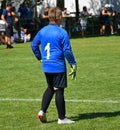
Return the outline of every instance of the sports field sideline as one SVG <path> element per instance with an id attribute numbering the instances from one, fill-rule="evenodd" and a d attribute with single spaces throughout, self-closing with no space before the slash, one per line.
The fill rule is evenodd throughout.
<path id="1" fill-rule="evenodd" d="M 77 80 L 72 80 L 69 76 L 68 81 L 68 87 L 65 92 L 65 97 L 66 101 L 67 111 L 66 115 L 71 119 L 76 121 L 76 124 L 64 125 L 57 125 L 57 116 L 56 107 L 53 99 L 47 113 L 48 123 L 43 125 L 38 119 L 37 114 L 39 110 L 40 105 L 43 92 L 46 86 L 45 78 L 43 73 L 41 69 L 41 65 L 35 58 L 31 50 L 30 43 L 18 44 L 14 44 L 14 49 L 6 49 L 4 44 L 0 46 L 0 130 L 58 130 L 120 130 L 120 72 L 120 36 L 105 36 L 107 37 L 81 38 L 71 39 L 71 43 L 77 62 L 78 69 L 77 70 Z M 67 67 L 69 72 L 70 69 L 69 64 Z"/>

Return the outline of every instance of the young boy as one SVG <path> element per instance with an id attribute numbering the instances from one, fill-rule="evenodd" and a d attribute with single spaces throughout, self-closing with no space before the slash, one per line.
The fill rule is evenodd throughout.
<path id="1" fill-rule="evenodd" d="M 5 22 L 6 26 L 5 33 L 5 41 L 7 45 L 7 49 L 10 49 L 14 47 L 11 45 L 11 37 L 13 34 L 13 24 L 12 17 L 15 15 L 12 11 L 11 13 L 12 4 L 11 3 L 7 3 L 6 9 L 4 9 L 2 14 L 1 19 Z"/>
<path id="2" fill-rule="evenodd" d="M 74 123 L 75 122 L 69 119 L 65 116 L 66 112 L 65 108 L 64 91 L 65 87 L 67 87 L 67 80 L 66 67 L 65 58 L 66 58 L 71 66 L 71 73 L 68 75 L 72 75 L 73 78 L 75 78 L 76 74 L 76 62 L 73 55 L 71 48 L 69 37 L 67 33 L 64 29 L 59 27 L 60 24 L 61 26 L 62 18 L 62 11 L 58 8 L 50 8 L 48 13 L 49 19 L 50 24 L 41 29 L 37 34 L 33 40 L 31 46 L 33 51 L 35 55 L 38 60 L 42 60 L 42 64 L 43 72 L 45 73 L 46 79 L 48 86 L 43 95 L 42 104 L 40 112 L 39 111 L 38 116 L 41 121 L 41 122 L 46 123 L 47 121 L 46 116 L 46 112 L 48 108 L 52 98 L 55 92 L 55 101 L 57 109 L 58 115 L 58 124 Z M 39 45 L 41 45 L 41 49 L 39 49 Z"/>

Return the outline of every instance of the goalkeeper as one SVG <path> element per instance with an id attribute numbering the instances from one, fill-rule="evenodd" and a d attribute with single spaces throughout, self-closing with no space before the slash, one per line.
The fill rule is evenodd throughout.
<path id="1" fill-rule="evenodd" d="M 55 7 L 54 8 L 50 8 L 48 15 L 49 17 L 49 25 L 46 26 L 39 31 L 34 38 L 31 45 L 33 53 L 38 60 L 42 61 L 42 65 L 43 71 L 45 75 L 48 86 L 43 95 L 42 102 L 40 110 L 38 114 L 38 116 L 42 123 L 46 123 L 47 122 L 46 113 L 52 98 L 55 93 L 55 102 L 58 114 L 58 124 L 66 124 L 73 123 L 75 122 L 71 120 L 66 117 L 65 103 L 64 96 L 64 90 L 67 86 L 67 77 L 65 57 L 69 63 L 71 67 L 71 71 L 69 74 L 74 80 L 76 77 L 76 62 L 72 51 L 68 34 L 65 30 L 59 27 L 62 21 L 62 12 L 59 8 Z"/>

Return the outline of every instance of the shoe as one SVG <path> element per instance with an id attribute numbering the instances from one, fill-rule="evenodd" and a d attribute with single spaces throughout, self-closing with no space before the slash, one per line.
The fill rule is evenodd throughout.
<path id="1" fill-rule="evenodd" d="M 113 35 L 117 33 L 118 32 L 111 32 L 111 35 Z"/>
<path id="2" fill-rule="evenodd" d="M 111 32 L 111 35 L 114 35 L 114 32 Z"/>
<path id="3" fill-rule="evenodd" d="M 38 117 L 42 123 L 47 123 L 46 112 L 45 114 L 42 110 L 38 113 Z"/>
<path id="4" fill-rule="evenodd" d="M 58 124 L 68 124 L 75 123 L 75 121 L 73 121 L 67 118 L 63 118 L 65 119 L 60 120 L 62 119 L 58 119 Z"/>
<path id="5" fill-rule="evenodd" d="M 14 48 L 14 47 L 10 45 L 9 49 L 10 47 L 10 49 Z"/>
<path id="6" fill-rule="evenodd" d="M 8 46 L 5 48 L 10 49 L 12 49 L 14 47 L 10 45 L 6 45 Z"/>

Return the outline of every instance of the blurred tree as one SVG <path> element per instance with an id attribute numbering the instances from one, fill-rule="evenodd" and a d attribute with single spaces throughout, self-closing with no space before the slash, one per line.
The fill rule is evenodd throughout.
<path id="1" fill-rule="evenodd" d="M 64 6 L 64 0 L 58 0 L 56 1 L 57 3 L 57 7 L 58 7 L 63 10 Z"/>
<path id="2" fill-rule="evenodd" d="M 77 0 L 75 0 L 76 10 L 76 18 L 80 17 L 79 16 L 79 1 Z"/>

